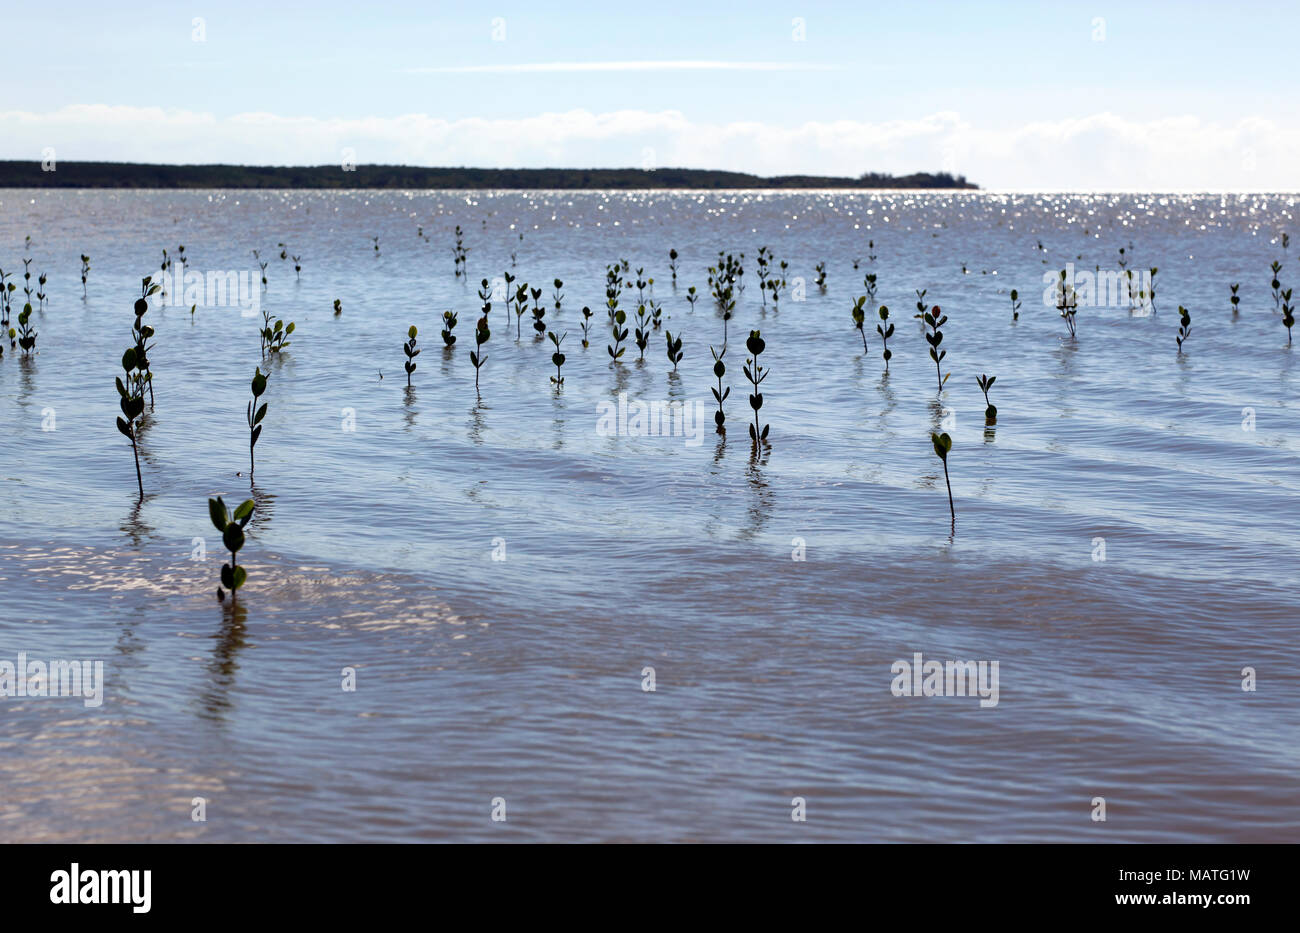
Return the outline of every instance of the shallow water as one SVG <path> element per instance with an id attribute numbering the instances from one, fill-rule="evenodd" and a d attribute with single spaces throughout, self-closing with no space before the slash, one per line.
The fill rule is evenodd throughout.
<path id="1" fill-rule="evenodd" d="M 1297 369 L 1269 288 L 1269 262 L 1282 260 L 1284 288 L 1300 277 L 1297 249 L 1277 241 L 1294 223 L 1297 195 L 1016 195 L 992 193 L 796 193 L 0 192 L 0 267 L 21 279 L 23 255 L 51 277 L 34 358 L 8 348 L 0 365 L 0 658 L 103 660 L 103 706 L 72 698 L 0 697 L 0 838 L 19 840 L 505 840 L 1294 841 L 1300 828 L 1297 547 Z M 263 306 L 297 325 L 290 349 L 269 363 L 269 418 L 257 448 L 256 515 L 240 560 L 250 571 L 235 614 L 214 598 L 222 553 L 204 499 L 248 496 L 246 407 L 261 323 L 225 306 L 152 310 L 156 404 L 142 443 L 145 501 L 138 505 L 131 446 L 115 429 L 117 374 L 142 276 L 183 242 L 191 270 L 253 270 L 252 248 L 269 261 Z M 549 384 L 551 349 L 497 304 L 478 397 L 470 362 L 479 280 L 509 270 L 522 282 L 565 281 L 562 310 L 546 320 L 568 334 L 562 391 Z M 1075 342 L 1042 296 L 1045 269 L 1115 269 L 1119 247 L 1132 245 L 1135 267 L 1158 266 L 1156 315 L 1082 306 Z M 672 377 L 661 331 L 615 370 L 605 350 L 604 267 L 621 257 L 645 271 L 686 356 Z M 983 709 L 977 697 L 894 697 L 890 664 L 919 652 L 929 659 L 999 661 L 999 704 Z M 596 408 L 625 390 L 630 399 L 700 401 L 706 421 L 700 438 L 603 436 Z M 720 249 L 745 253 L 745 290 L 729 327 L 727 436 L 713 433 L 710 346 L 723 342 L 704 272 Z M 871 318 L 867 357 L 848 311 L 871 270 L 897 329 L 887 378 Z M 752 456 L 742 337 L 761 327 L 770 449 Z M 754 259 L 763 244 L 806 280 L 806 300 L 761 303 Z M 913 314 L 917 287 L 946 312 L 943 395 Z M 928 432 L 949 418 L 955 527 Z M 413 322 L 423 350 L 408 393 L 400 348 Z M 986 428 L 977 374 L 996 373 L 997 426 Z M 454 225 L 466 229 L 469 281 L 452 276 Z M 444 355 L 438 332 L 445 308 L 460 312 L 455 351 Z M 1179 356 L 1177 305 L 1192 309 L 1192 336 Z M 582 305 L 595 309 L 590 350 L 579 345 Z M 84 301 L 77 271 L 83 251 L 93 265 Z M 1241 281 L 1242 313 L 1230 314 L 1228 283 Z M 807 823 L 790 820 L 793 797 L 806 798 Z M 276 249 L 303 256 L 301 282 Z M 667 269 L 669 247 L 681 253 L 676 289 Z M 1092 821 L 1093 797 L 1106 798 L 1108 821 Z M 828 263 L 825 292 L 812 284 L 817 261 Z M 1258 691 L 1241 690 L 1246 666 L 1258 671 Z M 191 819 L 193 797 L 207 800 L 206 822 Z M 692 312 L 683 295 L 691 284 L 706 295 Z M 356 691 L 342 690 L 342 668 L 356 669 Z M 506 822 L 489 818 L 496 797 L 506 800 Z M 1013 323 L 1009 289 L 1024 301 Z"/>

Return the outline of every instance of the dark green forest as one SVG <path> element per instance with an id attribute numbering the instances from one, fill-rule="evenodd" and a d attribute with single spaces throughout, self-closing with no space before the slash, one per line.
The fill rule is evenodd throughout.
<path id="1" fill-rule="evenodd" d="M 979 187 L 949 173 L 917 173 L 901 176 L 870 172 L 856 178 L 801 175 L 762 177 L 745 173 L 691 169 L 506 169 L 440 168 L 388 165 L 357 165 L 353 171 L 344 171 L 340 165 L 289 167 L 227 165 L 177 165 L 99 162 L 58 162 L 54 171 L 45 171 L 39 161 L 0 161 L 0 188 L 124 188 L 159 189 L 212 188 L 397 189 L 761 189 L 841 188 L 974 189 Z"/>

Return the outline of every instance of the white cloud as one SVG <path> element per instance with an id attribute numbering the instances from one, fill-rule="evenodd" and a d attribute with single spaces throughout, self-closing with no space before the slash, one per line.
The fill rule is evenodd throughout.
<path id="1" fill-rule="evenodd" d="M 835 70 L 834 66 L 824 64 L 791 62 L 746 62 L 707 60 L 662 60 L 654 61 L 557 62 L 479 65 L 473 66 L 437 66 L 405 68 L 400 71 L 406 74 L 448 74 L 606 72 L 682 71 L 825 71 Z"/>
<path id="2" fill-rule="evenodd" d="M 894 172 L 954 170 L 985 186 L 1023 189 L 1294 190 L 1294 153 L 1300 150 L 1300 129 L 1281 126 L 1265 117 L 1244 116 L 1230 123 L 1211 123 L 1192 116 L 1141 122 L 1106 113 L 1029 123 L 1007 130 L 973 125 L 950 111 L 916 119 L 873 123 L 849 120 L 782 125 L 754 122 L 700 122 L 677 111 L 619 111 L 596 114 L 580 109 L 516 119 L 477 117 L 448 120 L 424 114 L 358 118 L 289 117 L 270 113 L 243 113 L 232 116 L 148 107 L 84 105 L 43 113 L 0 111 L 0 158 L 40 160 L 43 148 L 53 146 L 61 161 L 226 162 L 249 164 L 330 164 L 339 162 L 344 148 L 354 150 L 359 162 L 450 166 L 591 167 L 651 165 L 733 169 L 766 174 L 798 173 L 856 175 L 869 170 Z"/>

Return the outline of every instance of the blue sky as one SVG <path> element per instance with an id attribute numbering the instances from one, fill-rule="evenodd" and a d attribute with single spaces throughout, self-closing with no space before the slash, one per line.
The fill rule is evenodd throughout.
<path id="1" fill-rule="evenodd" d="M 199 3 L 28 3 L 4 13 L 5 54 L 0 61 L 0 158 L 34 158 L 51 146 L 62 159 L 330 163 L 347 148 L 362 162 L 501 165 L 685 165 L 767 172 L 847 173 L 951 169 L 991 186 L 1291 188 L 1299 113 L 1291 69 L 1300 3 L 962 3 L 870 4 L 693 2 L 629 6 L 590 3 L 532 4 L 327 3 Z M 202 17 L 201 41 L 194 41 L 194 17 Z"/>

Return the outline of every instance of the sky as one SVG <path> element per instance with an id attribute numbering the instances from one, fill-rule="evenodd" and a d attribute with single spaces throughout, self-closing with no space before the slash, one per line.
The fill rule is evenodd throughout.
<path id="1" fill-rule="evenodd" d="M 113 3 L 53 0 L 11 4 L 0 16 L 0 159 L 269 164 L 387 163 L 491 167 L 692 167 L 774 174 L 951 171 L 993 190 L 1300 190 L 1300 100 L 1294 85 L 1295 40 L 1300 33 L 1300 2 L 1237 2 L 842 2 L 536 3 L 232 2 Z"/>

